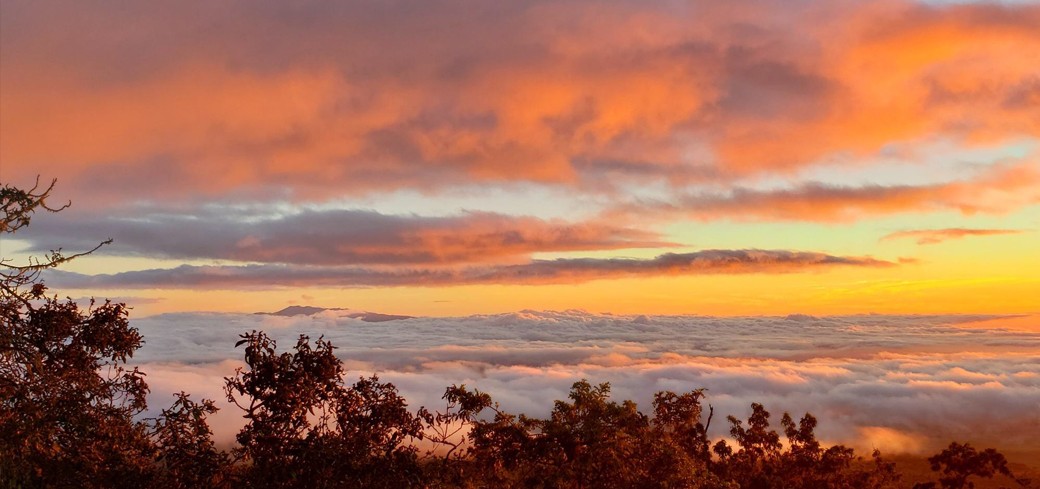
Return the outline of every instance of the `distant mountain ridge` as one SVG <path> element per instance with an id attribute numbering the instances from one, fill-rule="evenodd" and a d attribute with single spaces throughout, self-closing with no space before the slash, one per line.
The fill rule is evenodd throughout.
<path id="1" fill-rule="evenodd" d="M 386 314 L 364 311 L 355 311 L 345 308 L 327 308 L 311 306 L 292 305 L 275 312 L 257 312 L 256 315 L 268 315 L 290 317 L 304 315 L 309 316 L 327 311 L 352 311 L 345 314 L 339 316 L 360 319 L 366 322 L 382 322 L 407 319 L 413 318 L 413 316 Z"/>

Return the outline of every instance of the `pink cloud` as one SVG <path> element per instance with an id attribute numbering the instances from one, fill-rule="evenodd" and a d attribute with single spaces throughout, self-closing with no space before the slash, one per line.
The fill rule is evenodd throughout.
<path id="1" fill-rule="evenodd" d="M 774 3 L 609 3 L 578 1 L 481 6 L 432 1 L 422 7 L 301 5 L 292 7 L 183 5 L 117 10 L 72 4 L 56 10 L 38 2 L 5 8 L 3 90 L 0 98 L 5 165 L 18 180 L 42 171 L 76 179 L 82 198 L 116 200 L 141 191 L 150 198 L 189 199 L 193 196 L 286 194 L 302 199 L 402 188 L 432 189 L 467 183 L 523 181 L 565 186 L 614 186 L 620 178 L 657 179 L 679 186 L 704 178 L 723 181 L 751 173 L 792 171 L 824 160 L 872 155 L 887 145 L 946 138 L 968 145 L 1038 136 L 1040 124 L 1032 107 L 1040 92 L 1034 67 L 1040 64 L 1040 7 L 1031 4 L 926 6 L 910 1 L 801 3 L 798 9 Z"/>
<path id="2" fill-rule="evenodd" d="M 756 221 L 760 220 L 846 222 L 879 215 L 914 212 L 953 211 L 968 215 L 978 213 L 1003 213 L 1040 202 L 1040 166 L 1035 160 L 1025 159 L 1014 163 L 998 164 L 969 179 L 935 184 L 883 186 L 879 185 L 845 186 L 815 183 L 807 183 L 784 189 L 772 190 L 757 190 L 737 187 L 724 192 L 680 195 L 671 201 L 643 202 L 622 205 L 607 214 L 617 217 L 653 216 L 663 220 L 679 216 L 703 220 L 728 219 Z"/>
<path id="3" fill-rule="evenodd" d="M 985 236 L 1019 234 L 1025 231 L 1010 229 L 979 229 L 957 228 L 947 228 L 945 229 L 934 229 L 912 230 L 899 231 L 888 234 L 882 237 L 881 241 L 897 239 L 915 239 L 918 244 L 936 244 L 949 240 L 958 239 L 971 236 Z"/>

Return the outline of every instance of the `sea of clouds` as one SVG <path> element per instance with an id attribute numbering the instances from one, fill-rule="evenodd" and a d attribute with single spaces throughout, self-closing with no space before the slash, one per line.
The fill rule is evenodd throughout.
<path id="1" fill-rule="evenodd" d="M 653 393 L 663 390 L 682 391 L 705 388 L 716 415 L 710 428 L 715 437 L 727 435 L 726 415 L 746 417 L 751 402 L 762 402 L 777 420 L 784 410 L 797 417 L 808 410 L 820 419 L 819 436 L 826 441 L 847 443 L 859 449 L 881 448 L 885 452 L 927 453 L 955 439 L 1015 451 L 1040 452 L 1040 333 L 978 326 L 994 316 L 890 315 L 752 317 L 626 316 L 575 311 L 527 311 L 505 314 L 367 322 L 345 310 L 329 310 L 310 316 L 204 313 L 166 314 L 132 320 L 147 342 L 132 360 L 148 374 L 153 415 L 172 401 L 172 393 L 181 391 L 216 400 L 223 410 L 211 419 L 217 439 L 228 444 L 244 422 L 239 411 L 223 398 L 223 378 L 242 366 L 242 350 L 233 347 L 240 333 L 261 329 L 277 340 L 281 351 L 291 348 L 300 334 L 332 341 L 351 378 L 374 373 L 397 386 L 413 408 L 444 406 L 440 398 L 446 386 L 462 383 L 488 393 L 508 412 L 547 416 L 553 400 L 565 398 L 572 383 L 583 378 L 595 383 L 610 382 L 615 399 L 633 399 L 648 413 Z"/>

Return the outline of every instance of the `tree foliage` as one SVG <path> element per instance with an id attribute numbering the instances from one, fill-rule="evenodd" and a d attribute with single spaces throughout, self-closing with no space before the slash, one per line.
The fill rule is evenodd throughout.
<path id="1" fill-rule="evenodd" d="M 129 325 L 125 305 L 106 302 L 83 309 L 74 301 L 46 295 L 47 289 L 39 279 L 39 273 L 83 254 L 65 256 L 58 249 L 42 260 L 31 259 L 27 264 L 16 265 L 5 259 L 0 261 L 0 369 L 0 468 L 9 482 L 19 485 L 102 487 L 142 483 L 148 478 L 146 467 L 153 451 L 144 425 L 134 419 L 145 409 L 148 390 L 143 373 L 125 364 L 143 341 L 137 330 Z M 7 185 L 0 192 L 0 206 L 4 213 L 0 221 L 0 234 L 12 234 L 28 225 L 34 212 L 41 209 L 56 212 L 64 208 L 50 208 L 45 202 L 54 184 L 41 191 L 38 185 L 26 192 Z"/>
<path id="2" fill-rule="evenodd" d="M 128 326 L 125 307 L 109 302 L 82 312 L 74 301 L 45 298 L 40 305 L 15 316 L 7 315 L 4 321 L 3 361 L 0 367 L 0 403 L 0 435 L 3 457 L 15 467 L 19 479 L 39 481 L 43 485 L 64 485 L 72 481 L 86 481 L 99 487 L 111 487 L 118 482 L 142 480 L 145 475 L 142 462 L 151 457 L 146 428 L 134 418 L 145 410 L 148 387 L 140 370 L 124 368 L 125 361 L 141 343 L 140 334 Z"/>
<path id="3" fill-rule="evenodd" d="M 230 483 L 230 459 L 228 454 L 217 449 L 213 439 L 213 434 L 205 418 L 219 410 L 211 399 L 197 403 L 191 400 L 188 394 L 180 392 L 170 409 L 164 409 L 159 417 L 155 418 L 151 427 L 151 437 L 155 446 L 158 477 L 163 487 L 180 489 L 216 487 L 228 487 Z"/>
<path id="4" fill-rule="evenodd" d="M 1026 479 L 1016 479 L 1008 467 L 1008 463 L 1005 457 L 994 449 L 990 448 L 978 451 L 968 443 L 962 444 L 953 441 L 946 449 L 928 459 L 933 471 L 941 472 L 938 483 L 932 482 L 914 485 L 914 489 L 933 489 L 937 487 L 944 489 L 974 489 L 976 484 L 968 479 L 974 477 L 991 478 L 999 474 L 1015 480 L 1017 484 L 1024 487 L 1029 486 L 1030 481 Z"/>
<path id="5" fill-rule="evenodd" d="M 786 413 L 782 421 L 788 441 L 785 447 L 780 441 L 780 435 L 769 427 L 769 414 L 762 405 L 754 404 L 746 428 L 742 421 L 730 417 L 732 435 L 737 442 L 736 450 L 720 440 L 710 452 L 708 430 L 713 411 L 703 418 L 702 389 L 685 393 L 661 392 L 655 396 L 653 418 L 641 413 L 632 401 L 617 402 L 609 400 L 609 384 L 593 385 L 584 380 L 573 384 L 568 401 L 558 401 L 548 419 L 536 419 L 504 413 L 496 409 L 493 420 L 472 422 L 470 458 L 479 470 L 476 487 L 549 487 L 572 488 L 599 487 L 684 488 L 892 488 L 897 480 L 892 464 L 883 462 L 875 453 L 875 464 L 867 468 L 853 468 L 853 449 L 841 446 L 823 448 L 815 438 L 816 419 L 807 414 L 797 426 Z"/>
<path id="6" fill-rule="evenodd" d="M 345 385 L 342 363 L 334 354 L 334 346 L 320 338 L 312 345 L 306 336 L 300 336 L 292 352 L 277 353 L 276 342 L 263 333 L 254 331 L 243 335 L 237 346 L 245 346 L 245 367 L 226 379 L 225 391 L 229 400 L 241 408 L 248 423 L 237 436 L 240 447 L 235 451 L 246 464 L 242 466 L 242 480 L 251 487 L 416 487 L 420 480 L 417 447 L 407 442 L 422 438 L 423 424 L 419 416 L 411 413 L 393 385 L 379 382 L 378 377 L 362 378 L 352 385 Z"/>
<path id="7" fill-rule="evenodd" d="M 212 411 L 205 409 L 186 419 L 176 418 L 175 413 L 192 408 L 185 397 L 176 402 L 172 411 L 165 412 L 155 430 L 143 417 L 148 389 L 144 373 L 126 364 L 143 342 L 141 334 L 129 324 L 126 305 L 119 303 L 91 301 L 85 309 L 74 300 L 48 296 L 41 272 L 97 250 L 109 240 L 88 251 L 70 255 L 54 250 L 42 259 L 29 258 L 28 263 L 18 264 L 0 258 L 0 460 L 0 485 L 15 487 L 146 487 L 157 483 L 167 474 L 161 467 L 174 467 L 175 453 L 191 450 L 177 445 L 183 441 L 205 445 L 201 438 L 210 436 L 203 416 Z M 27 191 L 6 185 L 0 190 L 0 235 L 10 235 L 28 226 L 35 211 L 57 212 L 68 206 L 50 207 L 46 202 L 53 184 L 42 190 L 39 184 Z M 194 431 L 197 435 L 194 440 L 166 435 L 174 430 Z"/>

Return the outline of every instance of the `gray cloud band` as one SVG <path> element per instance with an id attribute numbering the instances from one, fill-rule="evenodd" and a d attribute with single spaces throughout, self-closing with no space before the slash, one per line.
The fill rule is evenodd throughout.
<path id="1" fill-rule="evenodd" d="M 595 222 L 570 222 L 483 212 L 468 212 L 446 217 L 384 214 L 366 210 L 304 210 L 287 214 L 270 205 L 244 210 L 233 205 L 208 204 L 187 209 L 148 207 L 136 208 L 133 213 L 110 215 L 61 215 L 39 220 L 24 236 L 38 250 L 48 250 L 57 242 L 70 249 L 95 246 L 94 240 L 113 238 L 116 243 L 105 252 L 142 256 L 187 259 L 220 259 L 237 261 L 310 265 L 368 265 L 445 264 L 492 261 L 527 256 L 531 253 L 673 246 L 653 232 Z"/>
<path id="2" fill-rule="evenodd" d="M 390 286 L 424 285 L 435 286 L 470 284 L 520 284 L 575 283 L 599 279 L 620 277 L 695 274 L 784 273 L 840 266 L 881 267 L 898 266 L 891 262 L 868 257 L 835 256 L 821 253 L 780 250 L 706 250 L 688 253 L 666 253 L 650 259 L 624 258 L 588 258 L 536 260 L 524 264 L 477 266 L 458 269 L 444 268 L 403 268 L 385 269 L 354 267 L 315 267 L 279 265 L 201 266 L 184 265 L 170 269 L 154 269 L 108 274 L 88 275 L 58 270 L 46 270 L 44 277 L 49 285 L 67 288 L 148 288 L 274 286 Z"/>
<path id="3" fill-rule="evenodd" d="M 923 185 L 873 185 L 847 186 L 808 182 L 787 188 L 768 190 L 734 187 L 725 192 L 679 194 L 666 200 L 625 203 L 607 212 L 614 216 L 653 216 L 658 219 L 681 217 L 702 220 L 729 219 L 745 221 L 793 221 L 826 222 L 853 221 L 871 216 L 926 211 L 957 211 L 964 214 L 1005 212 L 1010 209 L 1040 202 L 1040 164 L 1029 159 L 989 166 L 970 179 Z"/>

